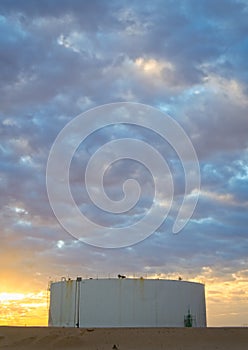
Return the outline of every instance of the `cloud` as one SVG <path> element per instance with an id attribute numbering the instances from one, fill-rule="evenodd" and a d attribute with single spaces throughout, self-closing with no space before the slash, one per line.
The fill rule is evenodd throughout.
<path id="1" fill-rule="evenodd" d="M 1 265 L 6 267 L 3 275 L 12 289 L 16 284 L 7 276 L 11 276 L 24 290 L 30 288 L 22 276 L 39 288 L 45 288 L 49 276 L 84 274 L 90 276 L 124 273 L 176 276 L 180 273 L 189 278 L 200 277 L 211 284 L 209 295 L 214 307 L 220 297 L 211 281 L 215 279 L 232 283 L 245 275 L 247 260 L 247 132 L 248 128 L 247 109 L 248 80 L 247 71 L 247 5 L 245 1 L 177 1 L 143 1 L 124 2 L 112 1 L 22 1 L 2 0 L 0 6 L 0 38 L 1 48 L 0 63 L 0 143 Z M 153 200 L 154 184 L 150 175 L 143 167 L 131 161 L 120 161 L 106 171 L 104 182 L 107 194 L 115 200 L 123 197 L 122 185 L 126 178 L 133 177 L 140 183 L 142 195 L 137 207 L 121 216 L 105 213 L 94 206 L 86 192 L 82 174 L 91 155 L 106 142 L 123 137 L 137 138 L 147 142 L 158 150 L 167 160 L 175 181 L 175 204 L 167 219 L 153 235 L 141 243 L 128 248 L 104 250 L 78 242 L 61 228 L 54 217 L 47 198 L 45 178 L 48 155 L 54 139 L 62 128 L 77 115 L 93 107 L 117 101 L 131 101 L 149 104 L 170 115 L 181 124 L 193 142 L 200 162 L 202 180 L 200 200 L 191 221 L 179 235 L 171 235 L 171 227 L 184 192 L 185 180 L 182 166 L 174 150 L 157 135 L 141 128 L 124 125 L 106 128 L 95 133 L 80 146 L 72 161 L 70 175 L 72 194 L 82 210 L 90 218 L 108 227 L 132 223 L 146 213 Z M 237 301 L 239 297 L 230 286 L 229 297 Z M 67 203 L 63 203 L 66 216 L 70 214 Z M 218 323 L 218 316 L 214 315 L 213 324 Z M 166 198 L 162 198 L 160 203 L 166 205 Z"/>

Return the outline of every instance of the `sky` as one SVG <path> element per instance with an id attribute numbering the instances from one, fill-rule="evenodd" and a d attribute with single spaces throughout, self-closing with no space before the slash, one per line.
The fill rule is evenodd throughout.
<path id="1" fill-rule="evenodd" d="M 115 277 L 119 273 L 132 277 L 169 278 L 201 282 L 205 284 L 207 303 L 207 320 L 209 326 L 248 326 L 248 87 L 248 2 L 244 0 L 128 1 L 0 0 L 0 206 L 1 226 L 0 265 L 0 325 L 46 325 L 48 312 L 48 283 L 63 277 Z M 179 234 L 173 234 L 171 228 L 175 218 L 175 211 L 170 212 L 163 224 L 151 235 L 137 244 L 115 249 L 102 248 L 83 243 L 64 230 L 56 218 L 49 203 L 46 186 L 46 170 L 49 153 L 58 133 L 78 115 L 95 107 L 116 102 L 133 102 L 148 105 L 168 114 L 185 130 L 195 149 L 200 164 L 201 186 L 198 203 L 192 217 Z M 128 178 L 133 178 L 140 182 L 141 198 L 131 212 L 120 215 L 99 210 L 87 195 L 83 175 L 89 158 L 105 143 L 125 137 L 142 140 L 156 148 L 168 162 L 174 181 L 174 203 L 181 203 L 184 194 L 185 180 L 182 164 L 172 148 L 154 132 L 130 125 L 118 125 L 99 129 L 80 144 L 71 162 L 70 175 L 71 192 L 80 209 L 87 217 L 109 229 L 132 223 L 138 218 L 144 216 L 153 202 L 154 188 L 151 174 L 134 160 L 121 160 L 111 165 L 105 173 L 104 182 L 106 192 L 114 201 L 123 198 L 122 184 Z M 91 186 L 99 188 L 92 178 Z M 91 235 L 90 229 L 84 234 Z"/>

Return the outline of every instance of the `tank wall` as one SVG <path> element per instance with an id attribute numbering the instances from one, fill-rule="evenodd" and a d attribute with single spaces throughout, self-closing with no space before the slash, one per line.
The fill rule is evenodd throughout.
<path id="1" fill-rule="evenodd" d="M 51 292 L 49 325 L 56 326 L 70 326 L 74 327 L 78 321 L 80 327 L 184 327 L 184 317 L 188 312 L 189 307 L 194 319 L 193 326 L 202 327 L 206 326 L 206 314 L 204 284 L 181 281 L 161 280 L 129 279 L 103 279 L 93 280 L 72 281 L 64 281 L 51 284 Z"/>
<path id="2" fill-rule="evenodd" d="M 58 283 L 52 283 L 50 289 L 50 299 L 49 322 L 49 326 L 70 326 L 74 327 L 76 322 L 75 308 L 76 306 L 76 285 L 75 281 L 70 280 L 66 281 L 62 281 Z"/>

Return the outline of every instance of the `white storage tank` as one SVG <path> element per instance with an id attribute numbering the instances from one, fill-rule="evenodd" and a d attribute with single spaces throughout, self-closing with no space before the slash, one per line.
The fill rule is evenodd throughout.
<path id="1" fill-rule="evenodd" d="M 82 279 L 78 276 L 77 280 L 64 280 L 57 282 L 51 283 L 50 290 L 49 326 L 80 327 L 180 327 L 188 326 L 197 327 L 206 327 L 206 316 L 205 293 L 204 284 L 178 280 L 178 281 L 171 280 L 139 279 L 120 278 L 116 279 Z"/>

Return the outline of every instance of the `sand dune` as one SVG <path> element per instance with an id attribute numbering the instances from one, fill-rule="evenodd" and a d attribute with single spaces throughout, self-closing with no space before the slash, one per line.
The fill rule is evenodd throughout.
<path id="1" fill-rule="evenodd" d="M 0 349 L 9 349 L 14 350 L 25 349 L 29 350 L 38 349 L 53 349 L 110 350 L 134 350 L 138 349 L 147 350 L 182 350 L 186 349 L 191 350 L 248 350 L 248 328 L 147 328 L 126 328 L 122 329 L 118 328 L 90 329 L 60 328 L 32 327 L 0 327 Z"/>

